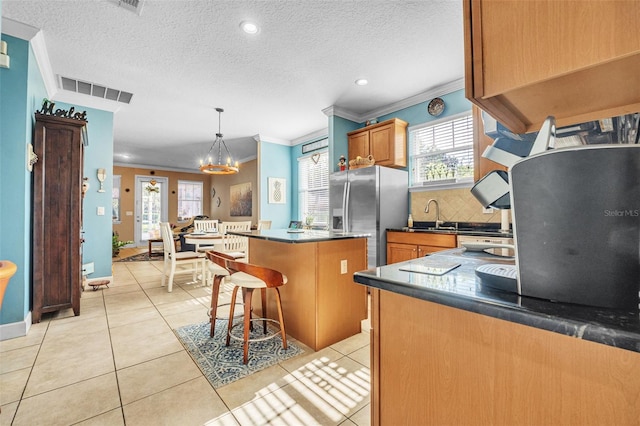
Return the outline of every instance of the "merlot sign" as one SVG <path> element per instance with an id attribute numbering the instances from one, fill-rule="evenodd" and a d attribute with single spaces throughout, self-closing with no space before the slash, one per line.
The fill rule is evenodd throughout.
<path id="1" fill-rule="evenodd" d="M 40 114 L 67 118 L 79 120 L 87 121 L 86 115 L 86 110 L 82 112 L 76 112 L 73 106 L 70 109 L 66 110 L 58 108 L 59 109 L 54 109 L 56 104 L 46 99 L 43 100 L 42 108 L 40 111 L 36 111 Z"/>

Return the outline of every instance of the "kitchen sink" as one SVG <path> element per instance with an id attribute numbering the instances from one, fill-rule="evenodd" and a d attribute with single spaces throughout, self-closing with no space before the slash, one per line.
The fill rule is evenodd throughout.
<path id="1" fill-rule="evenodd" d="M 414 222 L 414 226 L 411 228 L 403 228 L 406 230 L 410 230 L 413 232 L 455 232 L 461 234 L 467 233 L 480 235 L 481 234 L 494 235 L 498 233 L 502 234 L 499 228 L 499 225 L 482 223 L 456 222 L 445 222 L 442 226 L 436 227 L 434 222 Z"/>

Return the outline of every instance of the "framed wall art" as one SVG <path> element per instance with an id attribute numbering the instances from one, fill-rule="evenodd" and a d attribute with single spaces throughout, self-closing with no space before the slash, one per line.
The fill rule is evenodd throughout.
<path id="1" fill-rule="evenodd" d="M 230 186 L 230 216 L 252 216 L 252 190 L 251 181 L 246 183 L 238 184 Z"/>
<path id="2" fill-rule="evenodd" d="M 284 178 L 268 177 L 268 203 L 273 204 L 286 204 L 286 179 Z"/>

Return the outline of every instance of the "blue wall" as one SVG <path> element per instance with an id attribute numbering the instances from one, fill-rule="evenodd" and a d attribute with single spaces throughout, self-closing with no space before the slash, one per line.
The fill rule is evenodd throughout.
<path id="1" fill-rule="evenodd" d="M 12 67 L 0 70 L 0 259 L 12 260 L 18 267 L 18 271 L 8 285 L 0 314 L 0 324 L 19 323 L 27 318 L 31 302 L 31 174 L 26 168 L 26 146 L 33 142 L 34 114 L 42 106 L 42 100 L 48 96 L 45 86 L 29 42 L 3 34 L 1 38 L 8 43 Z M 99 166 L 107 169 L 107 174 L 112 176 L 113 128 L 113 113 L 83 107 L 75 104 L 77 110 L 87 110 L 89 145 L 85 150 L 84 173 L 89 179 L 91 187 L 84 201 L 84 261 L 95 261 L 95 277 L 111 276 L 111 176 L 105 181 L 105 193 L 96 193 L 99 186 L 95 171 Z M 105 216 L 96 216 L 97 206 L 105 206 Z M 56 102 L 56 108 L 66 109 L 72 105 Z"/>
<path id="2" fill-rule="evenodd" d="M 260 182 L 260 219 L 271 220 L 273 229 L 286 228 L 291 220 L 291 203 L 294 198 L 292 190 L 292 171 L 290 165 L 292 155 L 290 146 L 262 141 L 258 144 L 260 155 L 258 178 Z M 284 178 L 286 181 L 286 204 L 272 204 L 268 203 L 268 177 Z"/>
<path id="3" fill-rule="evenodd" d="M 445 108 L 442 114 L 438 117 L 434 117 L 428 114 L 427 109 L 429 101 L 422 102 L 418 104 L 378 117 L 378 121 L 381 122 L 393 118 L 399 118 L 409 123 L 409 127 L 435 120 L 440 120 L 448 116 L 470 111 L 472 106 L 471 102 L 464 97 L 464 89 L 456 91 L 439 97 L 445 102 Z"/>
<path id="4" fill-rule="evenodd" d="M 31 174 L 26 168 L 26 154 L 27 144 L 32 142 L 34 118 L 33 113 L 40 107 L 42 99 L 46 96 L 46 90 L 32 51 L 28 42 L 2 34 L 2 39 L 7 42 L 12 66 L 8 69 L 0 69 L 0 140 L 0 259 L 10 260 L 17 265 L 18 270 L 7 287 L 0 316 L 0 323 L 4 324 L 23 321 L 29 312 L 31 298 L 30 294 L 31 210 Z"/>

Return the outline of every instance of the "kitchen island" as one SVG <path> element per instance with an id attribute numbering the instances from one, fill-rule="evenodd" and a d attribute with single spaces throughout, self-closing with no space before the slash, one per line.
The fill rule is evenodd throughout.
<path id="1" fill-rule="evenodd" d="M 506 258 L 454 249 L 421 258 L 355 273 L 354 280 L 371 288 L 372 300 L 371 322 L 372 378 L 372 424 L 553 425 L 577 424 L 584 425 L 636 425 L 640 423 L 640 321 L 638 313 L 570 305 L 523 297 L 487 287 L 475 274 L 476 267 L 488 263 L 514 263 Z M 461 265 L 442 276 L 402 270 L 429 260 Z"/>
<path id="2" fill-rule="evenodd" d="M 316 351 L 361 332 L 361 321 L 367 318 L 367 288 L 353 283 L 353 273 L 367 267 L 367 239 L 370 234 L 307 230 L 300 233 L 291 233 L 281 229 L 251 231 L 250 233 L 230 232 L 236 235 L 244 235 L 249 237 L 249 262 L 277 270 L 288 276 L 288 282 L 280 290 L 287 334 Z M 277 311 L 274 298 L 267 294 L 267 316 L 275 319 Z M 254 301 L 255 311 L 260 312 L 259 304 Z"/>

